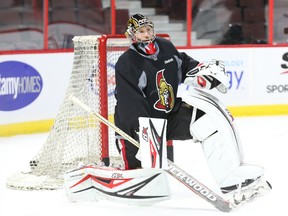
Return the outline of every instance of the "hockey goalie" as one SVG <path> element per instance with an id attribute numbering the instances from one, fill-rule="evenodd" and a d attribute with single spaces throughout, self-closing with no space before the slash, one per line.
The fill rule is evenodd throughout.
<path id="1" fill-rule="evenodd" d="M 271 185 L 264 179 L 264 170 L 261 166 L 248 164 L 244 161 L 240 139 L 232 116 L 224 105 L 207 91 L 215 89 L 222 93 L 226 93 L 229 87 L 228 76 L 223 62 L 219 60 L 212 60 L 206 64 L 202 64 L 186 54 L 179 52 L 169 40 L 156 36 L 152 21 L 140 14 L 135 14 L 128 19 L 126 35 L 132 44 L 119 58 L 115 67 L 115 78 L 116 82 L 115 97 L 117 101 L 114 118 L 116 126 L 134 139 L 140 141 L 140 149 L 134 145 L 126 138 L 118 134 L 116 143 L 124 162 L 124 170 L 112 170 L 98 166 L 84 167 L 68 172 L 65 177 L 67 194 L 77 200 L 79 196 L 85 197 L 84 192 L 95 198 L 105 197 L 112 199 L 127 199 L 127 195 L 134 194 L 131 198 L 142 203 L 152 203 L 168 199 L 170 195 L 166 175 L 161 171 L 167 168 L 167 155 L 171 155 L 165 147 L 166 140 L 190 140 L 191 145 L 201 145 L 211 173 L 225 198 L 236 206 L 244 202 L 248 202 L 262 195 L 271 190 Z M 184 91 L 179 95 L 179 84 L 185 85 Z M 156 119 L 164 120 L 160 123 L 154 119 Z M 148 122 L 148 126 L 142 126 Z M 119 183 L 119 187 L 114 186 Z"/>

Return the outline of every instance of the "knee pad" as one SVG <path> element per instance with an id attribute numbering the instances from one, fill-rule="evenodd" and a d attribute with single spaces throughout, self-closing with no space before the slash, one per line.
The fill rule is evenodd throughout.
<path id="1" fill-rule="evenodd" d="M 204 115 L 195 121 L 190 123 L 190 132 L 195 142 L 199 141 L 202 142 L 212 135 L 217 132 L 217 126 L 212 122 L 207 114 Z"/>

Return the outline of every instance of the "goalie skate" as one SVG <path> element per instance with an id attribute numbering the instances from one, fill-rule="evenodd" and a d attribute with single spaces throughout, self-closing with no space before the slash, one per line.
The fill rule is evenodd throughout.
<path id="1" fill-rule="evenodd" d="M 248 179 L 240 185 L 235 185 L 230 187 L 222 188 L 221 187 L 222 192 L 229 201 L 234 204 L 235 207 L 243 204 L 252 201 L 258 197 L 262 196 L 269 192 L 272 188 L 271 184 L 267 181 L 262 178 L 264 177 L 259 177 L 255 179 Z"/>

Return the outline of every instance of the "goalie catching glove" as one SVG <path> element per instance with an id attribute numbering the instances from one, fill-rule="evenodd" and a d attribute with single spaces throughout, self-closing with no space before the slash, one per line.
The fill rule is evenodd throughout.
<path id="1" fill-rule="evenodd" d="M 223 61 L 212 59 L 207 66 L 203 63 L 199 63 L 195 68 L 187 73 L 187 77 L 184 81 L 185 84 L 191 85 L 195 87 L 198 87 L 202 89 L 212 89 L 216 87 L 218 91 L 222 93 L 226 93 L 228 89 L 229 81 L 229 77 L 225 70 L 225 66 L 223 62 Z"/>

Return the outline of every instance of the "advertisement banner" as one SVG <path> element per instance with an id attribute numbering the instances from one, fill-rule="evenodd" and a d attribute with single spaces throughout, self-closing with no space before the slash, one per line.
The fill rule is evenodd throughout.
<path id="1" fill-rule="evenodd" d="M 0 125 L 7 124 L 11 124 L 19 122 L 33 121 L 51 119 L 55 119 L 67 88 L 73 64 L 73 53 L 51 53 L 49 54 L 34 54 L 12 55 L 0 55 Z"/>

